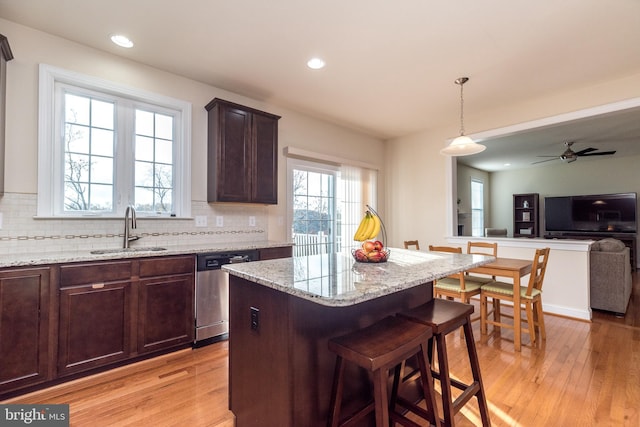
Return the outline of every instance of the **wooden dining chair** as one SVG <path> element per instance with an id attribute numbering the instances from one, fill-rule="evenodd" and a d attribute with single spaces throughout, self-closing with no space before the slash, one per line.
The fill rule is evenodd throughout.
<path id="1" fill-rule="evenodd" d="M 550 248 L 536 249 L 529 280 L 527 286 L 520 286 L 520 307 L 514 307 L 514 310 L 525 308 L 526 318 L 521 320 L 527 322 L 527 329 L 522 330 L 530 335 L 531 343 L 536 344 L 536 328 L 539 330 L 541 340 L 546 338 L 542 306 L 542 289 Z M 513 316 L 502 313 L 500 309 L 501 300 L 514 301 L 514 284 L 494 281 L 481 286 L 480 318 L 481 322 L 481 334 L 487 334 L 487 325 L 510 328 L 521 327 L 512 323 L 504 323 L 501 317 L 513 318 Z M 489 320 L 489 313 L 487 307 L 487 298 L 492 298 L 494 318 Z"/>
<path id="2" fill-rule="evenodd" d="M 444 298 L 450 300 L 457 299 L 465 303 L 470 303 L 471 296 L 480 295 L 481 286 L 487 282 L 483 281 L 477 281 L 463 272 L 459 272 L 437 280 L 434 283 L 434 297 Z M 462 253 L 462 249 L 458 247 L 438 246 L 430 245 L 428 250 L 433 251 L 453 253 Z M 478 320 L 478 317 L 471 320 Z"/>
<path id="3" fill-rule="evenodd" d="M 414 246 L 416 250 L 420 250 L 419 243 L 419 241 L 417 240 L 408 240 L 404 241 L 404 248 L 406 249 L 410 249 L 410 247 Z"/>
<path id="4" fill-rule="evenodd" d="M 484 242 L 476 241 L 478 242 L 468 241 L 467 244 L 467 254 L 489 255 L 497 258 L 498 244 L 494 242 Z M 467 278 L 476 281 L 481 282 L 488 283 L 496 279 L 494 277 L 478 276 L 474 276 L 467 274 Z"/>

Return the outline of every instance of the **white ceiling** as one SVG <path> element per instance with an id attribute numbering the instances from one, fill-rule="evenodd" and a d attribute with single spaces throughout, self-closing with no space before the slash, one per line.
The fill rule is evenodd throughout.
<path id="1" fill-rule="evenodd" d="M 459 87 L 452 82 L 459 76 L 471 77 L 465 88 L 465 122 L 467 133 L 473 133 L 472 111 L 488 110 L 530 99 L 640 73 L 640 0 L 566 0 L 560 1 L 468 0 L 446 1 L 408 0 L 327 0 L 312 2 L 296 0 L 106 0 L 0 0 L 0 17 L 77 42 L 268 103 L 292 109 L 386 139 L 403 136 L 445 123 L 454 124 L 459 116 Z M 545 136 L 548 145 L 535 151 L 540 154 L 560 154 L 567 137 L 578 144 L 592 134 L 572 133 Z M 136 44 L 129 51 L 113 45 L 108 38 L 113 33 L 126 33 Z M 317 54 L 327 61 L 326 69 L 312 71 L 305 66 L 307 60 Z"/>

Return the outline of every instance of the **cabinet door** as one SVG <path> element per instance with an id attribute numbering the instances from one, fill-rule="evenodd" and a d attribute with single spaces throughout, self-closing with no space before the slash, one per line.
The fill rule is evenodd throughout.
<path id="1" fill-rule="evenodd" d="M 285 247 L 281 247 L 263 248 L 259 249 L 259 260 L 265 260 L 291 257 L 293 248 L 290 246 Z"/>
<path id="2" fill-rule="evenodd" d="M 129 358 L 131 353 L 132 281 L 120 281 L 108 283 L 97 283 L 60 289 L 59 347 L 58 356 L 58 374 L 62 376 L 120 361 Z"/>
<path id="3" fill-rule="evenodd" d="M 51 296 L 49 268 L 0 271 L 0 394 L 43 382 L 51 378 L 52 372 L 50 326 Z"/>
<path id="4" fill-rule="evenodd" d="M 195 330 L 194 313 L 194 274 L 181 274 L 183 275 L 167 276 L 141 280 L 139 285 L 138 330 L 138 353 L 142 354 L 160 350 L 192 342 L 194 337 Z"/>
<path id="5" fill-rule="evenodd" d="M 252 190 L 251 201 L 256 203 L 277 204 L 278 138 L 278 132 L 277 119 L 259 114 L 254 114 L 253 119 L 252 126 L 254 166 L 251 170 L 252 174 L 251 178 L 252 186 Z"/>
<path id="6" fill-rule="evenodd" d="M 210 140 L 209 150 L 215 150 L 216 158 L 214 162 L 216 170 L 215 177 L 215 201 L 236 202 L 248 202 L 250 198 L 251 160 L 251 113 L 243 110 L 220 104 L 218 113 L 214 113 L 216 122 L 214 128 L 214 136 L 217 142 L 212 145 Z"/>

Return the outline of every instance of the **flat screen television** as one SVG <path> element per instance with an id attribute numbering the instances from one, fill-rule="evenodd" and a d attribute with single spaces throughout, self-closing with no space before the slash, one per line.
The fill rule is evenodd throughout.
<path id="1" fill-rule="evenodd" d="M 637 193 L 618 193 L 616 194 L 568 196 L 556 197 L 545 197 L 544 211 L 545 215 L 545 230 L 547 234 L 578 233 L 591 233 L 595 232 L 612 233 L 636 233 L 637 229 Z"/>

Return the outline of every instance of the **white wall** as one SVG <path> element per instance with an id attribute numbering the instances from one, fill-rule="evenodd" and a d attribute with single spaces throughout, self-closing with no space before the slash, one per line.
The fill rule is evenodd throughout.
<path id="1" fill-rule="evenodd" d="M 472 236 L 471 194 L 471 184 L 472 180 L 478 180 L 484 183 L 484 227 L 499 227 L 499 225 L 494 225 L 491 219 L 492 217 L 491 213 L 492 209 L 491 200 L 491 176 L 488 172 L 469 167 L 459 163 L 456 168 L 457 176 L 457 200 L 461 201 L 457 204 L 458 216 L 457 214 L 458 225 L 463 225 L 462 235 L 467 236 Z"/>
<path id="2" fill-rule="evenodd" d="M 68 230 L 85 229 L 93 232 L 121 232 L 119 223 L 112 221 L 59 221 L 35 220 L 31 205 L 20 213 L 16 197 L 35 195 L 37 191 L 38 65 L 43 63 L 183 100 L 192 103 L 192 200 L 197 204 L 192 213 L 210 216 L 209 224 L 214 225 L 214 215 L 223 214 L 240 232 L 246 221 L 239 216 L 253 215 L 258 217 L 258 224 L 265 232 L 247 237 L 263 240 L 284 240 L 288 238 L 286 231 L 286 161 L 282 154 L 282 147 L 293 146 L 360 161 L 379 166 L 381 179 L 384 179 L 384 144 L 381 140 L 298 113 L 271 105 L 265 100 L 255 100 L 132 61 L 0 19 L 3 34 L 8 38 L 14 57 L 7 66 L 5 196 L 0 202 L 0 210 L 11 210 L 11 215 L 4 215 L 4 223 L 0 234 L 15 237 L 16 233 L 29 233 L 35 229 L 40 235 L 55 232 L 64 235 Z M 276 207 L 206 204 L 206 111 L 204 107 L 215 96 L 282 116 L 279 125 L 279 203 Z M 172 227 L 187 231 L 202 232 L 201 228 L 193 230 L 192 221 L 155 220 L 149 229 Z M 234 238 L 240 234 L 229 233 L 221 237 L 214 233 L 214 238 Z M 15 239 L 15 244 L 24 246 L 29 241 Z M 378 196 L 384 201 L 384 186 Z"/>

